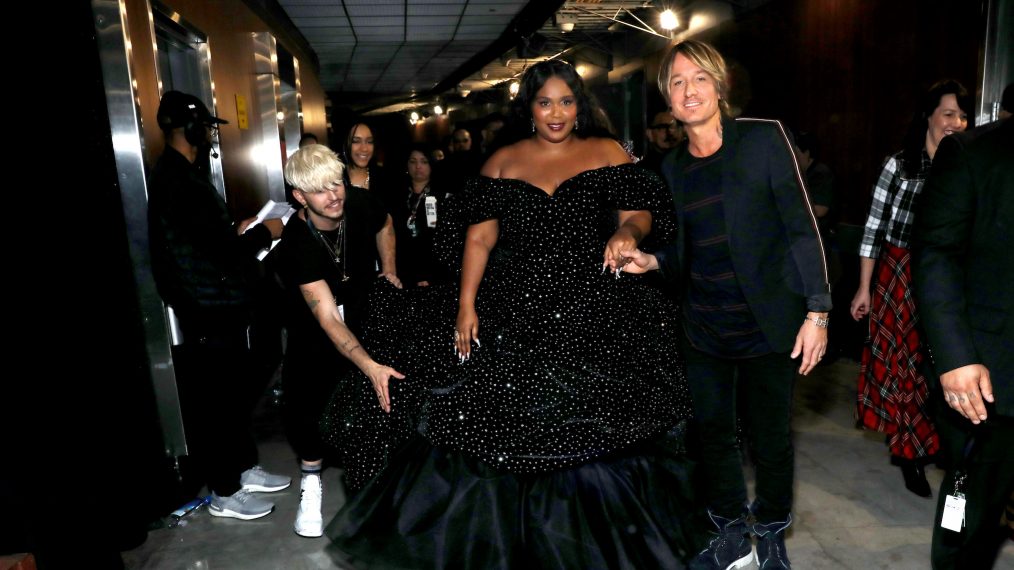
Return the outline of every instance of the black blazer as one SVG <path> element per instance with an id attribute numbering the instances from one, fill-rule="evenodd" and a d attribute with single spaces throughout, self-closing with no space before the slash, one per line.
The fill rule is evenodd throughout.
<path id="1" fill-rule="evenodd" d="M 925 338 L 930 347 L 934 369 L 942 373 L 970 364 L 983 364 L 989 370 L 998 414 L 1014 417 L 1014 245 L 1011 241 L 1014 228 L 1014 120 L 1007 120 L 946 137 L 939 146 L 916 213 L 913 241 L 913 281 Z"/>
<path id="2" fill-rule="evenodd" d="M 826 261 L 816 221 L 788 135 L 779 121 L 759 119 L 723 117 L 721 159 L 723 204 L 730 251 L 737 279 L 752 312 L 772 349 L 778 352 L 790 352 L 806 311 L 827 312 L 832 308 Z M 683 210 L 683 171 L 691 158 L 686 141 L 666 157 L 661 169 L 672 192 L 680 228 L 677 241 L 656 254 L 663 276 L 684 295 L 687 287 L 688 250 L 685 238 Z"/>

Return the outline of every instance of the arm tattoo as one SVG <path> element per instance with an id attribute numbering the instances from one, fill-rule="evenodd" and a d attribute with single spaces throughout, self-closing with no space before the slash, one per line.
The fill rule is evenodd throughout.
<path id="1" fill-rule="evenodd" d="M 314 297 L 312 292 L 304 290 L 303 292 L 305 300 L 312 312 L 320 302 L 319 300 Z"/>

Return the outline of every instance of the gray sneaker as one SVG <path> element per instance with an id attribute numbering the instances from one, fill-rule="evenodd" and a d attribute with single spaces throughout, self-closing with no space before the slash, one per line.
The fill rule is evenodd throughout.
<path id="1" fill-rule="evenodd" d="M 250 520 L 262 517 L 270 513 L 274 507 L 273 503 L 257 498 L 249 491 L 241 489 L 232 495 L 221 497 L 212 492 L 212 500 L 208 507 L 209 512 L 212 516 L 236 518 L 243 520 Z"/>
<path id="2" fill-rule="evenodd" d="M 243 472 L 240 477 L 240 483 L 243 490 L 255 492 L 273 492 L 282 490 L 290 486 L 291 482 L 290 477 L 273 474 L 266 471 L 259 465 L 255 466 Z"/>

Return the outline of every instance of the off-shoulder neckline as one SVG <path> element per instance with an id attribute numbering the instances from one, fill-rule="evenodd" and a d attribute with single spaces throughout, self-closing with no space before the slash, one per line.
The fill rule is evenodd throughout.
<path id="1" fill-rule="evenodd" d="M 496 178 L 485 176 L 480 176 L 481 179 L 485 179 L 493 181 L 503 181 L 514 182 L 526 187 L 536 190 L 548 197 L 553 197 L 565 186 L 569 183 L 585 176 L 590 173 L 595 173 L 611 169 L 618 169 L 632 166 L 636 163 L 623 163 L 623 164 L 603 166 L 582 171 L 564 180 L 551 192 L 549 192 L 542 188 L 528 181 L 517 178 Z"/>

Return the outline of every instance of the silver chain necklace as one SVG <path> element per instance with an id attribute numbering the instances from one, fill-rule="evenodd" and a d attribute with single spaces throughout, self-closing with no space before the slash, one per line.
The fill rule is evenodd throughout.
<path id="1" fill-rule="evenodd" d="M 307 223 L 323 247 L 327 252 L 329 258 L 341 272 L 343 282 L 350 280 L 346 271 L 346 264 L 343 258 L 347 251 L 347 243 L 346 220 L 343 215 L 336 229 L 336 235 L 333 241 L 329 239 L 324 233 L 315 227 L 307 215 Z"/>

